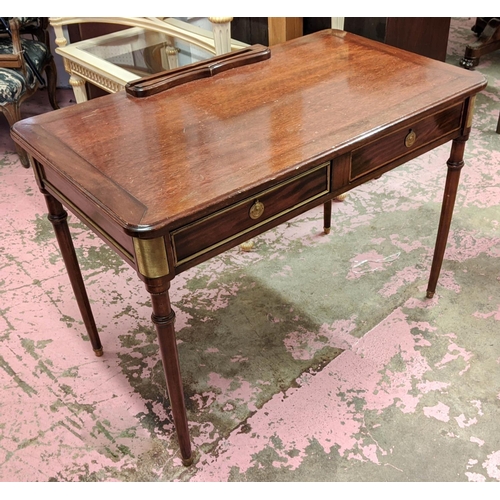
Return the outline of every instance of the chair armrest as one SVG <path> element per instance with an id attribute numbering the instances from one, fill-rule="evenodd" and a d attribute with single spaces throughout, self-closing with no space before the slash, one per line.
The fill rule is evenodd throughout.
<path id="1" fill-rule="evenodd" d="M 23 51 L 21 43 L 21 39 L 19 31 L 19 22 L 16 17 L 9 20 L 9 26 L 11 34 L 12 48 L 12 53 L 4 54 L 0 54 L 0 67 L 7 68 L 22 68 L 24 71 L 24 64 Z"/>
<path id="2" fill-rule="evenodd" d="M 22 54 L 23 49 L 21 45 L 20 28 L 19 20 L 16 18 L 12 18 L 9 23 L 11 32 L 13 48 L 14 50 L 14 54 Z"/>

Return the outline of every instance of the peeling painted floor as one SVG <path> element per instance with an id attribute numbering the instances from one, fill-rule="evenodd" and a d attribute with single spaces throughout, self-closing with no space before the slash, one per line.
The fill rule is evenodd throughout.
<path id="1" fill-rule="evenodd" d="M 449 143 L 351 192 L 345 202 L 333 204 L 333 233 L 322 235 L 322 212 L 319 207 L 255 239 L 253 252 L 233 249 L 175 278 L 171 287 L 189 420 L 197 460 L 189 469 L 181 465 L 154 332 L 148 295 L 135 273 L 72 217 L 69 223 L 106 354 L 101 358 L 93 356 L 33 174 L 20 166 L 3 119 L 0 132 L 0 481 L 203 481 L 226 482 L 299 481 L 372 482 L 387 481 L 500 482 L 500 135 L 494 133 L 500 110 L 500 52 L 484 56 L 477 70 L 488 77 L 488 86 L 478 99 L 445 260 L 435 299 L 424 299 L 438 219 L 449 150 Z M 466 43 L 473 41 L 472 18 L 452 19 L 448 63 L 456 65 Z M 25 117 L 49 110 L 46 95 L 42 93 L 24 105 Z M 60 91 L 61 105 L 73 105 L 71 91 Z"/>

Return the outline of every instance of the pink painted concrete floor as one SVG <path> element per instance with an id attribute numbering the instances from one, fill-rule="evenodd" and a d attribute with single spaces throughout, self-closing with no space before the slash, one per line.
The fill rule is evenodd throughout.
<path id="1" fill-rule="evenodd" d="M 4 482 L 92 481 L 271 482 L 293 481 L 316 482 L 500 482 L 500 182 L 500 136 L 494 133 L 500 110 L 500 52 L 483 58 L 477 70 L 488 76 L 488 87 L 479 97 L 443 270 L 435 299 L 424 299 L 450 145 L 445 145 L 350 193 L 346 201 L 333 204 L 334 229 L 328 237 L 322 234 L 322 211 L 313 210 L 255 239 L 254 251 L 232 250 L 175 278 L 171 289 L 188 412 L 196 459 L 189 469 L 181 466 L 146 291 L 134 273 L 73 217 L 69 222 L 106 354 L 101 359 L 93 356 L 32 171 L 21 168 L 4 122 L 0 122 L 1 235 L 0 250 L 0 479 Z M 470 18 L 453 19 L 448 62 L 456 65 L 466 43 L 473 40 Z M 25 116 L 50 111 L 46 96 L 43 92 L 24 104 Z M 74 105 L 70 90 L 59 90 L 61 105 Z"/>

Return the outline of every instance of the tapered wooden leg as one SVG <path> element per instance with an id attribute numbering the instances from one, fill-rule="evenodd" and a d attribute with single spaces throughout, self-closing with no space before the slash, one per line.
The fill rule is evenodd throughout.
<path id="1" fill-rule="evenodd" d="M 70 233 L 67 222 L 67 213 L 64 209 L 61 203 L 49 194 L 44 193 L 49 213 L 48 218 L 52 224 L 59 244 L 60 249 L 78 305 L 80 311 L 94 351 L 97 356 L 102 356 L 103 352 L 102 347 L 88 298 Z"/>
<path id="2" fill-rule="evenodd" d="M 175 314 L 171 307 L 168 291 L 171 283 L 166 278 L 144 279 L 147 289 L 151 296 L 153 309 L 152 320 L 156 328 L 166 381 L 167 389 L 181 453 L 182 461 L 185 466 L 191 465 L 193 460 L 184 398 L 175 332 L 174 327 Z"/>
<path id="3" fill-rule="evenodd" d="M 332 201 L 330 200 L 324 204 L 324 232 L 325 234 L 329 234 L 331 229 L 331 221 L 332 205 Z"/>
<path id="4" fill-rule="evenodd" d="M 442 264 L 452 218 L 453 212 L 461 170 L 464 164 L 463 157 L 466 141 L 465 137 L 453 141 L 451 151 L 450 158 L 447 163 L 448 170 L 439 224 L 433 259 L 427 291 L 427 298 L 432 298 L 434 295 Z"/>

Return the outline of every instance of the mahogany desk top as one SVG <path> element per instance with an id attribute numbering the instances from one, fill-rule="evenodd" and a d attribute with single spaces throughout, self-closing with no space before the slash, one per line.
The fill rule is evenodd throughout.
<path id="1" fill-rule="evenodd" d="M 42 193 L 46 196 L 49 211 L 84 319 L 97 355 L 103 353 L 66 224 L 64 204 L 137 270 L 153 299 L 153 320 L 157 328 L 174 418 L 185 464 L 190 462 L 191 454 L 168 290 L 170 280 L 180 272 L 317 205 L 325 205 L 325 227 L 328 232 L 332 198 L 446 142 L 453 140 L 440 224 L 427 296 L 434 293 L 445 249 L 465 145 L 470 130 L 475 95 L 487 85 L 481 75 L 337 30 L 327 30 L 274 46 L 270 54 L 254 46 L 255 54 L 229 55 L 211 70 L 185 67 L 178 73 L 185 79 L 168 88 L 169 75 L 161 75 L 155 80 L 132 82 L 126 91 L 18 122 L 12 129 L 13 139 L 28 151 Z"/>

